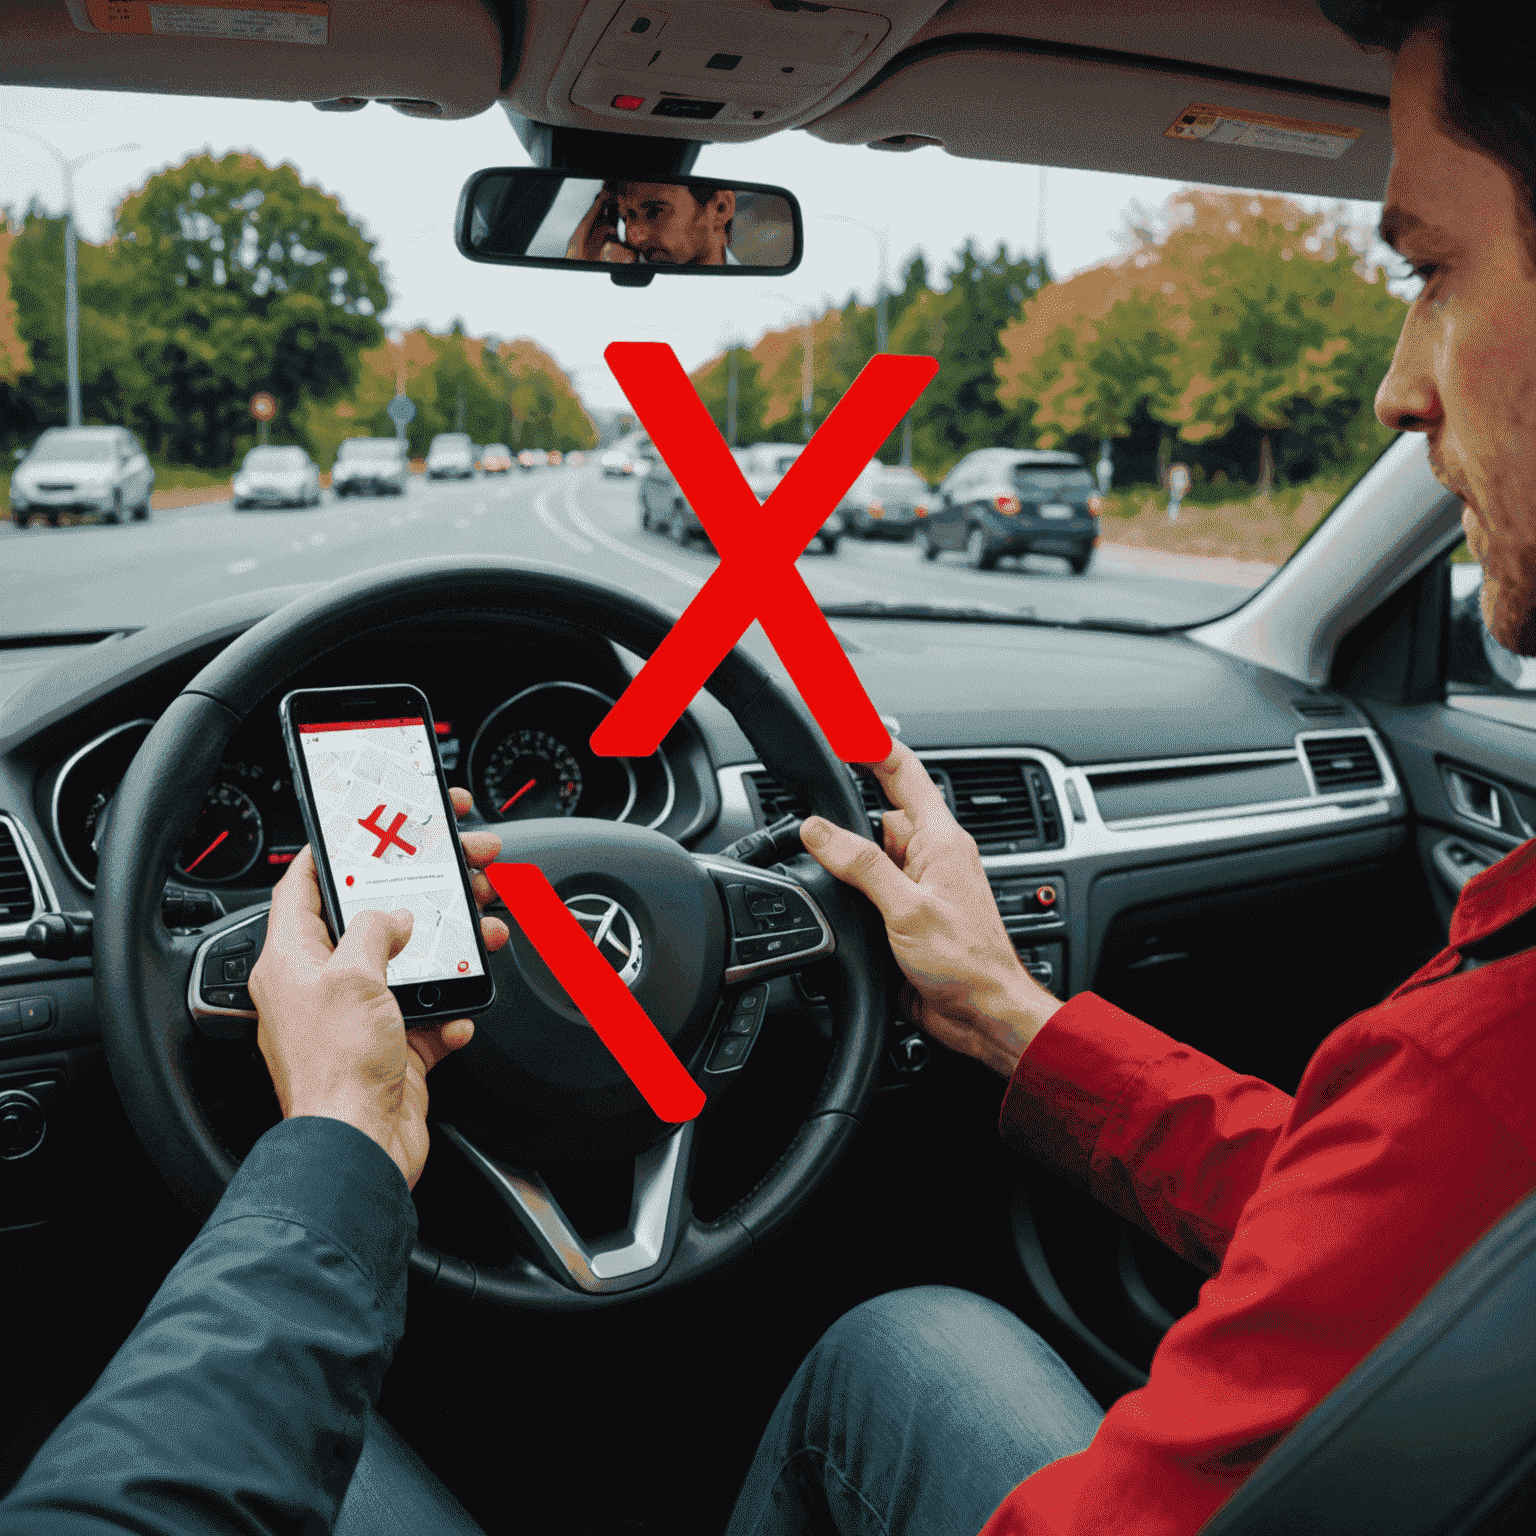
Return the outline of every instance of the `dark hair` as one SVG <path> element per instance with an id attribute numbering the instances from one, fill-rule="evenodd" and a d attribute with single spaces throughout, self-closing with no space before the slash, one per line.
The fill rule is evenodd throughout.
<path id="1" fill-rule="evenodd" d="M 1530 242 L 1536 246 L 1536 24 L 1518 1 L 1507 10 L 1461 0 L 1317 0 L 1322 14 L 1361 46 L 1399 50 L 1410 35 L 1421 30 L 1433 32 L 1441 47 L 1440 115 L 1446 127 L 1505 167 L 1513 176 L 1525 204 Z"/>
<path id="2" fill-rule="evenodd" d="M 703 209 L 719 192 L 730 189 L 725 183 L 705 182 L 689 182 L 686 187 L 699 207 Z M 616 195 L 620 186 L 636 184 L 647 178 L 633 177 L 612 178 L 604 182 L 604 188 L 611 195 Z M 724 229 L 727 241 L 732 237 L 734 217 L 726 222 Z"/>

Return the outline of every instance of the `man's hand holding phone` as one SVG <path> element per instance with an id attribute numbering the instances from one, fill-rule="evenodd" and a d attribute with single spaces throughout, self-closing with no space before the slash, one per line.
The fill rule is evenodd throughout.
<path id="1" fill-rule="evenodd" d="M 399 1005 L 386 984 L 386 965 L 409 941 L 412 921 L 409 911 L 361 913 L 349 923 L 340 943 L 333 946 L 322 913 L 320 892 L 310 848 L 303 849 L 274 890 L 266 941 L 249 983 L 259 1019 L 257 1042 L 270 1071 L 284 1117 L 322 1116 L 344 1120 L 372 1138 L 391 1156 L 412 1188 L 421 1174 L 428 1150 L 426 1073 L 471 1038 L 474 1024 L 466 1018 L 407 1031 Z M 500 841 L 493 832 L 469 832 L 461 836 L 476 901 L 482 909 L 494 896 L 483 869 L 500 855 Z M 495 951 L 508 942 L 508 928 L 498 918 L 480 918 L 486 950 Z M 467 790 L 450 790 L 455 814 L 464 815 L 473 805 Z"/>

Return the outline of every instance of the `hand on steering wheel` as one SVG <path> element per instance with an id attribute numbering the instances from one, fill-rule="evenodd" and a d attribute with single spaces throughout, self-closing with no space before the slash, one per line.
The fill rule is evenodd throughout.
<path id="1" fill-rule="evenodd" d="M 386 984 L 386 966 L 408 943 L 413 920 L 409 910 L 360 913 L 334 947 L 322 916 L 321 898 L 311 850 L 305 846 L 274 889 L 265 944 L 249 982 L 258 1013 L 257 1044 L 268 1066 L 284 1117 L 319 1116 L 343 1120 L 376 1141 L 396 1163 L 411 1188 L 420 1177 L 428 1151 L 426 1074 L 450 1053 L 468 1043 L 475 1026 L 465 1018 L 407 1032 L 398 1003 Z M 491 832 L 472 832 L 462 836 L 477 901 L 482 908 L 495 897 L 482 869 L 500 855 L 500 839 Z M 508 943 L 509 929 L 499 918 L 481 918 L 486 949 L 494 951 Z M 465 815 L 474 805 L 467 789 L 450 790 L 456 815 Z"/>
<path id="2" fill-rule="evenodd" d="M 917 754 L 895 742 L 890 756 L 872 767 L 894 809 L 882 819 L 883 850 L 820 817 L 807 818 L 801 827 L 802 842 L 821 866 L 868 897 L 882 913 L 893 954 L 908 981 L 902 1000 L 903 1015 L 941 1042 L 1011 1077 L 1025 1048 L 1061 1004 L 1022 968 L 983 870 L 976 841 L 960 827 Z"/>

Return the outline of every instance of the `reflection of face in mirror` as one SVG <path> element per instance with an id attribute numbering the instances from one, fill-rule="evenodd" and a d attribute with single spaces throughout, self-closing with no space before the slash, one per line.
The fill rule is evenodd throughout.
<path id="1" fill-rule="evenodd" d="M 736 209 L 735 191 L 706 183 L 687 186 L 670 183 L 606 180 L 571 237 L 566 252 L 567 258 L 621 264 L 639 261 L 680 265 L 740 265 L 728 248 Z"/>

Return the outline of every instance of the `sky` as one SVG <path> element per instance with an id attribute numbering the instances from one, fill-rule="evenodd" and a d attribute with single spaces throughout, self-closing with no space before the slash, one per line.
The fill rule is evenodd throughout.
<path id="1" fill-rule="evenodd" d="M 53 156 L 15 130 L 42 136 L 68 159 L 132 143 L 139 148 L 98 155 L 75 171 L 75 201 L 81 238 L 103 240 L 117 204 L 149 176 L 198 152 L 253 151 L 271 164 L 289 160 L 305 179 L 337 197 L 370 238 L 393 302 L 383 319 L 391 329 L 423 325 L 441 332 L 459 318 L 472 335 L 533 337 L 558 361 L 590 407 L 622 408 L 626 401 L 601 357 L 608 341 L 667 340 L 690 370 L 734 341 L 749 343 L 855 291 L 867 303 L 876 293 L 883 231 L 888 281 L 921 249 L 934 281 L 968 236 L 990 254 L 1001 240 L 1015 258 L 1034 252 L 1041 227 L 1050 268 L 1059 277 L 1116 254 L 1125 212 L 1133 203 L 1156 209 L 1180 184 L 1143 177 L 1037 167 L 955 158 L 934 147 L 901 154 L 829 145 L 798 131 L 748 145 L 703 147 L 695 175 L 786 185 L 800 200 L 805 221 L 805 257 L 793 274 L 713 281 L 661 276 L 645 289 L 618 288 L 602 274 L 532 271 L 471 263 L 454 250 L 452 227 L 459 191 L 470 173 L 489 166 L 530 163 L 500 107 L 460 122 L 422 122 L 375 103 L 355 113 L 321 113 L 309 104 L 0 86 L 0 205 L 20 211 L 34 198 L 52 213 L 63 207 L 62 176 Z M 1354 218 L 1374 225 L 1378 204 L 1350 204 Z"/>

